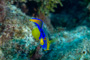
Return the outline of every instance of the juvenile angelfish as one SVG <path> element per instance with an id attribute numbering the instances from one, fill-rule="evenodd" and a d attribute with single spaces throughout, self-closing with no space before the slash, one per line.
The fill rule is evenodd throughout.
<path id="1" fill-rule="evenodd" d="M 32 34 L 35 39 L 40 41 L 40 43 L 41 47 L 45 50 L 49 50 L 50 46 L 50 42 L 48 38 L 47 36 L 46 38 L 46 33 L 45 35 L 43 28 L 42 30 L 43 25 L 43 21 L 39 19 L 35 18 L 31 18 L 33 19 L 30 19 L 30 21 L 34 22 L 37 27 L 36 27 L 32 30 Z"/>

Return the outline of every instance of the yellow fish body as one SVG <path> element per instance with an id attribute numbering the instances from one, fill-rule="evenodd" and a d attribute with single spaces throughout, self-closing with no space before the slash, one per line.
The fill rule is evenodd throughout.
<path id="1" fill-rule="evenodd" d="M 40 34 L 40 32 L 36 26 L 32 31 L 32 33 L 33 37 L 37 40 L 39 40 Z"/>

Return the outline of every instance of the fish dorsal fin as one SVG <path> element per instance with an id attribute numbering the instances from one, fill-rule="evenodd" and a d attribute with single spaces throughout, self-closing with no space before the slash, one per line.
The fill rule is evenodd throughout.
<path id="1" fill-rule="evenodd" d="M 32 18 L 29 20 L 37 24 L 42 28 L 43 24 L 43 21 L 40 19 L 36 18 Z"/>

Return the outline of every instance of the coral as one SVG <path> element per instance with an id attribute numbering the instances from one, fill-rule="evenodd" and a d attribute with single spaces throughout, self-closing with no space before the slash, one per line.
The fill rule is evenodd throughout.
<path id="1" fill-rule="evenodd" d="M 33 52 L 36 53 L 32 55 L 31 60 L 33 60 L 40 59 L 44 54 L 40 48 L 40 46 L 37 46 L 36 51 Z"/>
<path id="2" fill-rule="evenodd" d="M 55 5 L 59 3 L 62 7 L 63 6 L 60 0 L 54 0 L 56 1 L 52 0 L 46 0 L 44 1 L 40 1 L 42 2 L 41 5 L 39 12 L 40 13 L 41 12 L 45 14 L 47 14 L 51 11 L 54 12 L 56 10 L 52 9 L 58 7 Z"/>
<path id="3" fill-rule="evenodd" d="M 86 23 L 86 21 L 88 22 L 86 18 L 84 18 L 86 13 L 83 14 L 84 10 L 80 9 L 81 10 L 77 12 L 79 13 L 76 13 L 79 16 L 75 16 L 76 9 L 79 4 L 78 2 L 75 6 L 71 6 L 65 3 L 66 5 L 64 6 L 69 6 L 74 10 L 69 9 L 65 8 L 67 11 L 64 10 L 63 11 L 62 14 L 57 14 L 51 17 L 55 18 L 54 19 L 53 23 L 58 22 L 57 25 L 58 25 L 55 30 L 54 33 L 51 34 L 50 32 L 55 29 L 53 27 L 51 24 L 51 21 L 49 17 L 48 18 L 48 14 L 50 11 L 54 11 L 53 8 L 55 8 L 57 4 L 61 4 L 59 5 L 63 6 L 60 0 L 0 0 L 0 33 L 0 60 L 89 60 L 90 58 L 90 28 L 85 26 L 80 26 L 69 31 L 64 27 L 69 26 L 69 27 L 73 25 L 71 24 L 76 24 L 72 26 L 74 27 L 75 27 L 77 22 L 84 24 Z M 36 17 L 37 17 L 45 22 L 44 26 L 43 24 L 43 29 L 48 36 L 48 37 L 52 43 L 51 43 L 49 51 L 44 51 L 40 46 L 40 42 L 35 40 L 33 35 L 32 32 L 33 28 L 35 28 L 36 27 L 34 23 L 29 21 L 30 18 L 33 18 L 25 14 L 29 12 L 28 6 L 25 3 L 28 1 L 35 1 L 37 4 L 38 6 L 38 9 L 34 8 L 35 12 L 39 11 L 37 12 L 40 13 L 35 16 Z M 21 9 L 18 8 L 14 5 L 10 5 L 14 3 L 14 2 L 21 3 L 23 3 Z M 69 0 L 69 3 L 73 4 L 74 3 L 78 1 L 78 0 L 73 1 Z M 72 10 L 74 13 L 74 16 L 74 18 L 70 15 L 71 14 L 72 14 Z M 63 12 L 67 12 L 68 11 L 69 14 L 66 14 L 66 16 Z M 68 2 L 66 1 L 62 0 L 65 2 Z M 2 17 L 1 19 L 1 15 L 2 13 Z M 41 4 L 39 5 L 38 5 L 39 3 Z M 34 13 L 33 17 L 35 15 Z M 45 15 L 46 13 L 47 15 L 47 16 Z M 65 19 L 62 18 L 65 17 Z M 34 32 L 37 33 L 37 32 L 38 31 Z M 82 6 L 78 6 L 80 7 Z M 87 8 L 89 8 L 88 6 Z M 38 37 L 37 35 L 36 37 Z M 70 26 L 69 25 L 70 23 Z M 64 26 L 61 26 L 62 25 Z M 49 29 L 51 30 L 48 30 Z"/>
<path id="4" fill-rule="evenodd" d="M 57 27 L 57 31 L 59 31 L 49 36 L 51 37 L 51 38 L 55 40 L 51 45 L 50 47 L 50 51 L 43 51 L 39 44 L 39 41 L 37 41 L 33 38 L 32 33 L 33 28 L 37 26 L 33 25 L 35 24 L 29 21 L 30 18 L 32 18 L 28 16 L 21 12 L 21 10 L 17 8 L 13 5 L 8 5 L 10 6 L 7 6 L 8 11 L 5 12 L 7 12 L 5 20 L 0 26 L 0 59 L 3 60 L 7 60 L 5 59 L 12 60 L 32 60 L 36 59 L 47 60 L 59 60 L 63 59 L 61 60 L 73 59 L 71 60 L 77 59 L 75 60 L 84 59 L 90 59 L 89 56 L 90 58 L 90 53 L 89 49 L 90 50 L 89 46 L 90 46 L 89 42 L 90 37 L 90 33 L 89 29 L 85 26 L 81 26 L 77 28 L 75 29 L 77 30 L 67 31 L 63 28 L 59 27 Z M 48 32 L 47 27 L 50 23 L 51 25 L 50 21 L 48 22 L 48 17 L 44 17 L 42 18 L 43 20 L 47 25 L 44 24 L 44 27 Z M 48 23 L 46 23 L 47 21 Z M 44 20 L 45 19 L 47 20 Z"/>
<path id="5" fill-rule="evenodd" d="M 21 6 L 21 10 L 25 13 L 28 13 L 28 10 L 26 4 L 23 3 Z"/>
<path id="6" fill-rule="evenodd" d="M 6 7 L 5 2 L 4 0 L 0 0 L 0 23 L 4 21 L 6 12 L 5 9 L 5 5 Z"/>
<path id="7" fill-rule="evenodd" d="M 56 1 L 52 0 L 43 0 L 45 1 L 41 0 L 33 0 L 35 1 L 39 3 L 42 3 L 40 4 L 42 5 L 38 4 L 40 5 L 38 12 L 38 13 L 49 14 L 50 11 L 54 12 L 54 9 L 52 9 L 57 7 L 56 4 L 60 4 L 62 7 L 63 5 L 60 0 L 54 0 Z M 31 0 L 31 1 L 32 1 L 32 0 Z"/>
<path id="8" fill-rule="evenodd" d="M 0 59 L 4 59 L 4 60 L 8 58 L 8 60 L 16 59 L 23 60 L 21 59 L 25 60 L 30 59 L 30 57 L 29 52 L 36 49 L 36 48 L 39 44 L 38 43 L 40 42 L 35 41 L 33 37 L 31 31 L 32 33 L 32 29 L 36 26 L 31 22 L 29 20 L 31 17 L 26 16 L 25 14 L 21 12 L 21 10 L 16 8 L 16 7 L 12 5 L 8 5 L 10 6 L 7 6 L 7 9 L 10 11 L 7 11 L 6 18 L 4 22 L 2 23 L 5 25 L 0 25 L 0 44 L 1 54 L 5 54 L 1 56 L 0 55 L 1 58 Z M 31 53 L 34 54 L 34 53 L 35 52 Z M 36 52 L 35 56 L 37 54 Z M 37 52 L 39 51 L 38 49 Z"/>
<path id="9" fill-rule="evenodd" d="M 54 0 L 56 1 L 52 0 L 18 0 L 20 1 L 16 0 L 10 0 L 11 3 L 12 1 L 15 2 L 20 3 L 24 2 L 24 3 L 20 5 L 23 6 L 25 12 L 25 9 L 28 11 L 26 8 L 26 7 L 25 3 L 28 2 L 33 1 L 38 2 L 36 3 L 37 5 L 37 7 L 35 8 L 34 9 L 35 12 L 37 9 L 38 13 L 38 14 L 43 13 L 44 15 L 47 14 L 48 15 L 50 11 L 53 12 L 54 12 L 54 8 L 57 8 L 57 4 L 60 4 L 60 6 L 64 6 L 63 5 L 61 2 L 61 0 Z M 37 8 L 38 6 L 38 10 Z M 20 6 L 19 5 L 19 7 L 20 7 Z M 23 9 L 22 8 L 22 10 L 23 10 Z"/>

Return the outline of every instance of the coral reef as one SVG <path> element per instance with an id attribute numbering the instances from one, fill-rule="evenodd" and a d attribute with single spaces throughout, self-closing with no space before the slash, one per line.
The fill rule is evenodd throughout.
<path id="1" fill-rule="evenodd" d="M 24 59 L 25 60 L 29 58 L 27 57 L 28 58 L 24 58 L 26 59 L 20 57 L 22 57 L 22 53 L 23 54 L 27 55 L 29 53 L 26 53 L 32 50 L 35 50 L 38 44 L 37 41 L 36 43 L 31 33 L 31 31 L 35 25 L 31 22 L 29 20 L 31 17 L 26 16 L 25 14 L 21 12 L 21 10 L 16 8 L 15 6 L 11 5 L 7 6 L 7 7 L 9 11 L 7 11 L 6 17 L 4 23 L 3 21 L 4 27 L 2 25 L 0 30 L 2 34 L 0 36 L 0 44 L 1 54 L 5 53 L 3 54 L 5 55 L 0 56 L 1 57 L 3 58 L 0 58 L 6 60 L 6 59 L 10 60 L 15 59 Z"/>
<path id="2" fill-rule="evenodd" d="M 90 7 L 88 2 L 90 1 L 86 0 L 82 0 L 84 1 L 78 0 L 80 1 L 76 0 L 75 1 L 73 0 L 72 1 L 70 0 L 66 1 L 66 0 L 0 0 L 0 60 L 90 60 L 90 26 Z M 33 17 L 35 17 L 40 19 L 44 22 L 43 27 L 43 31 L 44 29 L 46 34 L 47 34 L 49 41 L 51 41 L 50 48 L 51 49 L 47 51 L 43 50 L 41 46 L 40 45 L 40 41 L 35 40 L 35 39 L 32 34 L 32 30 L 37 26 L 32 22 L 28 20 L 32 18 Z M 33 8 L 28 8 L 32 6 L 28 5 L 30 3 L 31 3 L 36 4 Z M 53 28 L 54 25 L 55 28 Z M 59 9 L 58 11 L 56 10 Z M 62 1 L 62 3 L 60 2 Z M 63 3 L 63 5 L 61 4 Z M 53 26 L 52 25 L 53 23 Z"/>

